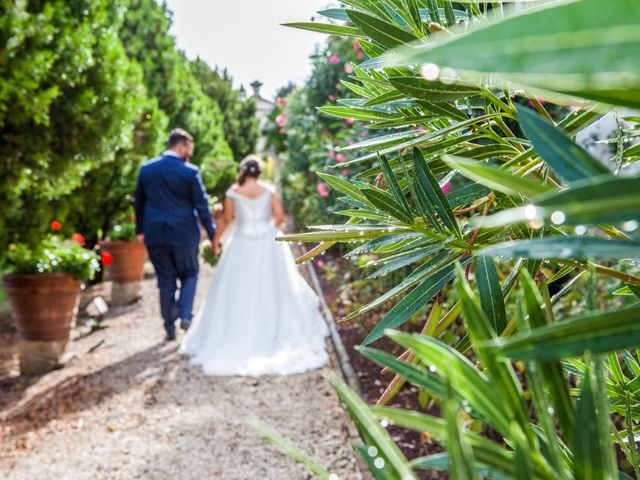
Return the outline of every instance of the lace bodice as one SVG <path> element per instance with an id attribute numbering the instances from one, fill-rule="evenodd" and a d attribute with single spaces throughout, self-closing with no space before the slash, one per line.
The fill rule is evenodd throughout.
<path id="1" fill-rule="evenodd" d="M 250 198 L 238 193 L 230 188 L 226 193 L 227 197 L 232 198 L 234 202 L 236 222 L 237 223 L 236 234 L 253 238 L 257 238 L 272 234 L 274 228 L 272 224 L 272 191 L 268 189 L 261 195 L 255 198 Z"/>

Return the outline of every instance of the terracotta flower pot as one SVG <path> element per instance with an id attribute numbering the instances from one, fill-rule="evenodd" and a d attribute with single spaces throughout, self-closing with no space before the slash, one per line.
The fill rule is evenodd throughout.
<path id="1" fill-rule="evenodd" d="M 144 275 L 144 265 L 146 257 L 146 249 L 143 243 L 135 241 L 104 241 L 99 243 L 102 250 L 108 252 L 112 255 L 113 259 L 112 263 L 106 267 L 109 280 L 115 283 L 121 283 L 138 282 L 142 280 Z"/>
<path id="2" fill-rule="evenodd" d="M 74 317 L 77 312 L 77 305 L 81 287 L 83 282 L 65 274 L 43 274 L 21 275 L 8 274 L 3 276 L 3 283 L 11 304 L 20 337 L 26 341 L 62 341 L 68 339 L 71 325 Z"/>

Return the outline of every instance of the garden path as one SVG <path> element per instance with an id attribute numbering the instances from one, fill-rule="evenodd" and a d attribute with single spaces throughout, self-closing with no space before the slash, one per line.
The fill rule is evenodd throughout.
<path id="1" fill-rule="evenodd" d="M 112 311 L 108 320 L 109 327 L 74 341 L 70 348 L 79 354 L 67 367 L 30 382 L 17 378 L 10 392 L 3 388 L 0 404 L 0 468 L 4 478 L 14 480 L 40 478 L 81 480 L 150 478 L 157 479 L 310 479 L 306 470 L 265 442 L 244 422 L 253 415 L 269 424 L 342 479 L 361 479 L 351 448 L 354 432 L 321 370 L 288 377 L 238 378 L 205 377 L 198 369 L 188 366 L 184 358 L 177 353 L 177 343 L 164 343 L 154 279 L 143 282 L 143 300 L 137 305 Z M 199 291 L 201 300 L 212 275 L 212 269 L 204 266 Z M 337 368 L 337 362 L 332 354 L 332 367 Z"/>

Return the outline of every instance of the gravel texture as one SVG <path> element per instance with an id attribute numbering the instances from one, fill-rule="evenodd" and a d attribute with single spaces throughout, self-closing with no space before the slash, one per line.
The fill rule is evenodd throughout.
<path id="1" fill-rule="evenodd" d="M 6 377 L 0 384 L 0 470 L 6 479 L 176 479 L 311 479 L 305 469 L 264 441 L 245 423 L 248 418 L 257 417 L 277 430 L 341 479 L 362 479 L 351 445 L 354 441 L 354 430 L 321 370 L 293 376 L 252 378 L 206 377 L 177 353 L 177 343 L 164 343 L 154 279 L 143 283 L 143 302 L 111 311 L 108 320 L 109 328 L 75 339 L 70 347 L 77 355 L 65 368 L 38 378 Z M 200 302 L 212 275 L 212 270 L 204 266 L 198 296 Z M 334 355 L 328 368 L 338 369 Z"/>

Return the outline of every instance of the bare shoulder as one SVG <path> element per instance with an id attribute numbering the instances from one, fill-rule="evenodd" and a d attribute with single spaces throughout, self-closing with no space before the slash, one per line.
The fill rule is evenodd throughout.
<path id="1" fill-rule="evenodd" d="M 234 196 L 238 193 L 239 185 L 235 183 L 227 190 L 225 195 L 227 200 L 233 200 Z"/>

